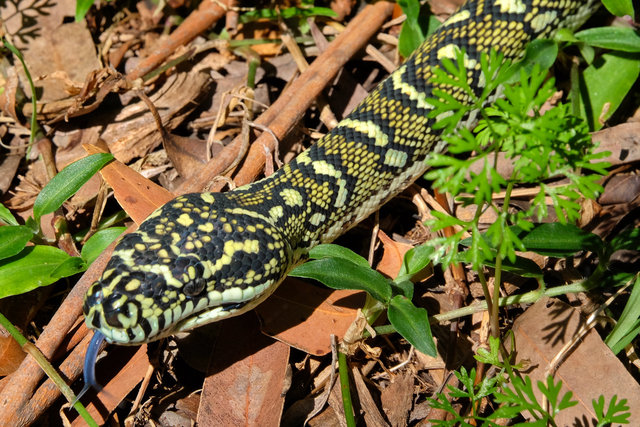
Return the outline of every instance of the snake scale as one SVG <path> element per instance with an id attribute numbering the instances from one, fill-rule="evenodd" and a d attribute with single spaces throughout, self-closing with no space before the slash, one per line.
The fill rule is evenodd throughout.
<path id="1" fill-rule="evenodd" d="M 295 159 L 267 178 L 227 193 L 196 193 L 179 196 L 157 210 L 142 223 L 137 231 L 127 235 L 119 242 L 100 280 L 90 287 L 83 306 L 87 325 L 109 342 L 121 344 L 139 344 L 245 312 L 269 296 L 292 268 L 305 260 L 308 252 L 315 245 L 331 241 L 397 194 L 426 171 L 425 158 L 431 151 L 444 149 L 439 132 L 431 127 L 438 118 L 429 118 L 433 71 L 444 58 L 455 58 L 458 51 L 463 48 L 470 86 L 481 91 L 480 54 L 493 48 L 512 61 L 520 58 L 528 42 L 539 37 L 549 37 L 560 27 L 575 28 L 583 23 L 597 6 L 596 0 L 473 0 L 466 3 L 428 38 L 411 57 L 385 80 L 329 133 Z M 467 101 L 464 94 L 442 86 L 461 102 Z"/>

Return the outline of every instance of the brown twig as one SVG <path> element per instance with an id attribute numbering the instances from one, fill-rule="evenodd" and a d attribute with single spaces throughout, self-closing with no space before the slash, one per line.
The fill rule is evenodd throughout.
<path id="1" fill-rule="evenodd" d="M 222 0 L 218 1 L 202 1 L 198 9 L 191 13 L 173 33 L 159 46 L 153 50 L 151 54 L 139 62 L 137 66 L 127 74 L 127 79 L 132 80 L 143 77 L 153 70 L 160 64 L 176 52 L 177 49 L 183 46 L 208 29 L 214 23 L 225 15 L 229 7 L 232 7 L 235 2 L 234 0 Z"/>
<path id="2" fill-rule="evenodd" d="M 268 126 L 280 141 L 297 124 L 317 96 L 351 57 L 367 43 L 391 13 L 393 9 L 393 3 L 381 1 L 368 6 L 353 19 L 345 29 L 296 81 L 295 80 L 268 109 L 255 120 L 258 125 Z M 191 179 L 187 179 L 177 191 L 181 193 L 201 191 L 203 187 L 228 167 L 235 158 L 240 142 L 240 138 L 235 138 L 233 142 L 224 148 L 217 157 L 206 164 L 200 173 L 193 174 Z M 271 152 L 275 149 L 272 136 L 263 133 L 253 142 L 247 157 L 235 177 L 236 184 L 243 185 L 251 182 L 262 172 L 265 163 L 264 146 Z M 219 188 L 212 188 L 214 192 Z"/>

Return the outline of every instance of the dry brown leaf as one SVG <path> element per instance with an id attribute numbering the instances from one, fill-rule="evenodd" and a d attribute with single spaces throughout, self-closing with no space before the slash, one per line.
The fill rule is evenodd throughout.
<path id="1" fill-rule="evenodd" d="M 26 355 L 26 354 L 15 340 L 5 329 L 0 326 L 0 376 L 5 376 L 10 374 L 16 370 Z"/>
<path id="2" fill-rule="evenodd" d="M 7 58 L 2 58 L 0 61 L 0 86 L 4 89 L 0 95 L 0 110 L 10 117 L 18 123 L 21 121 L 16 112 L 16 98 L 19 88 L 19 81 L 16 69 L 15 67 L 11 66 Z"/>
<path id="3" fill-rule="evenodd" d="M 298 279 L 288 277 L 280 286 L 273 295 L 255 309 L 261 319 L 263 332 L 298 349 L 314 355 L 321 356 L 327 354 L 331 351 L 330 335 L 332 334 L 341 339 L 357 315 L 357 309 L 363 306 L 365 296 L 364 292 L 348 290 L 334 290 L 309 284 Z"/>
<path id="4" fill-rule="evenodd" d="M 629 122 L 595 132 L 592 136 L 593 141 L 600 143 L 598 150 L 600 152 L 609 151 L 610 155 L 602 160 L 610 162 L 613 166 L 631 163 L 640 160 L 640 122 Z"/>
<path id="5" fill-rule="evenodd" d="M 285 387 L 289 354 L 289 347 L 260 333 L 256 319 L 252 312 L 248 314 L 227 320 L 221 326 L 221 331 L 217 339 L 215 348 L 211 355 L 210 375 L 205 379 L 196 423 L 201 426 L 232 425 L 241 426 L 279 425 L 286 391 Z"/>
<path id="6" fill-rule="evenodd" d="M 123 208 L 138 225 L 156 209 L 164 204 L 174 198 L 173 194 L 144 177 L 119 161 L 114 160 L 101 169 L 100 173 L 105 180 L 113 189 L 115 197 Z M 90 155 L 104 151 L 92 145 L 85 145 L 84 148 Z"/>
<path id="7" fill-rule="evenodd" d="M 184 137 L 166 132 L 162 135 L 163 141 L 163 145 L 172 164 L 182 177 L 187 177 L 196 172 L 206 164 L 206 148 L 207 142 L 198 138 L 192 137 Z M 221 144 L 215 144 L 211 147 L 215 150 L 212 154 L 214 158 L 218 152 L 222 150 Z"/>
<path id="8" fill-rule="evenodd" d="M 384 245 L 384 249 L 381 261 L 377 265 L 376 269 L 380 272 L 391 278 L 395 278 L 397 276 L 401 269 L 404 257 L 407 251 L 413 248 L 413 246 L 408 244 L 395 241 L 388 236 L 382 231 L 382 230 L 378 230 L 378 237 Z"/>
<path id="9" fill-rule="evenodd" d="M 39 107 L 44 108 L 48 103 L 70 98 L 72 94 L 67 88 L 70 82 L 75 86 L 82 87 L 85 77 L 93 71 L 101 68 L 91 34 L 87 28 L 85 21 L 78 22 L 64 23 L 52 31 L 43 32 L 41 36 L 29 43 L 27 49 L 23 52 L 30 74 L 35 78 L 40 78 L 35 83 L 39 91 L 38 96 Z M 31 96 L 29 85 L 21 67 L 19 73 L 27 96 Z"/>
<path id="10" fill-rule="evenodd" d="M 17 171 L 25 152 L 25 148 L 19 148 L 9 151 L 0 161 L 0 194 L 6 194 L 16 176 Z M 8 144 L 17 147 L 24 144 L 24 139 L 14 135 Z"/>
<path id="11" fill-rule="evenodd" d="M 598 200 L 602 205 L 628 203 L 635 199 L 640 193 L 640 176 L 631 174 L 618 174 L 613 176 L 612 176 L 606 185 L 603 193 Z"/>
<path id="12" fill-rule="evenodd" d="M 559 367 L 555 375 L 555 381 L 562 380 L 563 386 L 560 396 L 569 391 L 573 391 L 573 400 L 577 400 L 579 404 L 559 413 L 555 420 L 558 425 L 576 425 L 576 419 L 584 424 L 577 425 L 595 425 L 595 417 L 591 402 L 603 394 L 608 404 L 614 394 L 618 396 L 618 400 L 626 398 L 631 412 L 630 425 L 640 425 L 640 386 L 611 351 L 604 343 L 596 331 L 592 329 L 576 346 Z M 515 322 L 513 330 L 515 335 L 517 355 L 517 362 L 528 360 L 529 368 L 526 372 L 536 385 L 539 380 L 546 383 L 545 374 L 550 362 L 564 345 L 573 338 L 583 322 L 577 310 L 559 300 L 543 298 L 524 312 Z M 537 387 L 533 387 L 539 402 L 543 397 Z"/>
<path id="13" fill-rule="evenodd" d="M 173 405 L 167 406 L 162 414 L 158 418 L 158 424 L 165 426 L 192 426 L 197 418 L 197 414 L 200 403 L 200 393 L 195 393 L 180 399 Z"/>

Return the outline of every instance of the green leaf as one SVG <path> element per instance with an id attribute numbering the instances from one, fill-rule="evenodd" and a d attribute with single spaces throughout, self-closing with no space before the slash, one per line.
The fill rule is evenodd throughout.
<path id="1" fill-rule="evenodd" d="M 420 4 L 419 0 L 398 0 L 398 4 L 406 15 L 406 19 L 402 26 L 399 37 L 398 44 L 398 48 L 400 55 L 406 58 L 424 41 L 425 35 L 423 30 L 420 25 L 419 19 L 420 13 Z"/>
<path id="2" fill-rule="evenodd" d="M 606 412 L 604 411 L 605 405 L 605 398 L 601 394 L 597 401 L 592 399 L 592 403 L 598 422 L 597 427 L 602 427 L 614 424 L 629 424 L 628 418 L 632 415 L 629 411 L 630 408 L 627 404 L 627 399 L 621 399 L 618 403 L 618 399 L 617 395 L 613 395 Z"/>
<path id="3" fill-rule="evenodd" d="M 39 223 L 37 223 L 33 217 L 29 216 L 26 220 L 25 222 L 25 226 L 29 227 L 32 231 L 34 234 L 39 233 L 40 230 Z"/>
<path id="4" fill-rule="evenodd" d="M 608 243 L 607 248 L 608 253 L 612 253 L 616 251 L 625 249 L 630 250 L 637 250 L 640 246 L 640 228 L 631 228 L 625 230 L 618 234 Z"/>
<path id="5" fill-rule="evenodd" d="M 561 28 L 555 33 L 554 38 L 554 40 L 558 42 L 578 43 L 579 41 L 575 36 L 573 31 L 567 28 Z"/>
<path id="6" fill-rule="evenodd" d="M 28 241 L 32 238 L 33 234 L 32 230 L 29 227 L 16 225 L 17 226 L 4 226 L 0 227 L 0 260 L 17 254 L 24 249 Z"/>
<path id="7" fill-rule="evenodd" d="M 0 203 L 0 220 L 8 225 L 19 225 L 18 221 L 16 219 L 10 211 L 4 205 Z"/>
<path id="8" fill-rule="evenodd" d="M 111 227 L 97 232 L 87 240 L 81 251 L 81 256 L 88 266 L 116 239 L 126 230 L 126 227 Z"/>
<path id="9" fill-rule="evenodd" d="M 405 279 L 409 279 L 414 275 L 421 271 L 430 264 L 435 250 L 432 246 L 422 245 L 411 249 L 405 253 L 402 265 L 399 273 L 397 277 L 397 280 L 401 281 Z"/>
<path id="10" fill-rule="evenodd" d="M 409 21 L 405 21 L 401 29 L 398 42 L 398 49 L 401 56 L 405 58 L 411 55 L 415 50 L 421 43 L 423 39 L 422 34 L 418 26 L 410 24 Z"/>
<path id="11" fill-rule="evenodd" d="M 66 200 L 77 192 L 82 186 L 85 183 L 108 162 L 113 159 L 113 155 L 108 153 L 98 153 L 81 159 L 67 166 L 54 177 L 42 190 L 35 200 L 33 210 L 36 221 L 39 222 L 41 216 L 52 212 L 59 208 Z"/>
<path id="12" fill-rule="evenodd" d="M 526 75 L 531 75 L 536 64 L 542 69 L 549 69 L 554 63 L 558 53 L 558 46 L 555 41 L 547 39 L 536 39 L 527 45 L 524 56 L 518 63 L 514 64 L 509 72 L 512 73 L 510 78 L 508 79 L 508 83 L 515 83 L 519 81 L 520 75 L 520 71 L 523 70 Z"/>
<path id="13" fill-rule="evenodd" d="M 417 308 L 408 298 L 398 295 L 391 299 L 388 310 L 388 317 L 390 322 L 398 332 L 418 350 L 425 354 L 435 357 L 437 356 L 437 350 L 432 335 L 427 311 L 423 308 Z"/>
<path id="14" fill-rule="evenodd" d="M 410 299 L 413 297 L 414 289 L 414 285 L 412 281 L 406 280 L 397 280 L 397 279 L 391 282 L 392 290 L 392 295 L 402 295 Z"/>
<path id="15" fill-rule="evenodd" d="M 309 252 L 309 258 L 313 259 L 334 258 L 340 258 L 361 266 L 367 268 L 371 267 L 366 259 L 347 248 L 334 244 L 322 244 L 312 248 Z"/>
<path id="16" fill-rule="evenodd" d="M 40 245 L 27 247 L 17 255 L 0 261 L 0 298 L 22 294 L 38 287 L 46 286 L 57 281 L 58 277 L 51 276 L 58 266 L 71 257 L 65 252 L 55 247 Z"/>
<path id="17" fill-rule="evenodd" d="M 318 260 L 310 261 L 295 268 L 290 273 L 291 276 L 314 279 L 333 289 L 352 289 L 363 290 L 367 292 L 376 299 L 386 304 L 391 299 L 391 290 L 390 281 L 381 274 L 367 266 L 366 268 L 362 266 L 340 258 L 326 258 Z"/>
<path id="18" fill-rule="evenodd" d="M 602 0 L 602 2 L 608 11 L 612 14 L 616 16 L 621 17 L 627 15 L 633 17 L 635 14 L 632 0 Z"/>
<path id="19" fill-rule="evenodd" d="M 615 326 L 605 340 L 605 342 L 611 349 L 614 354 L 617 354 L 625 348 L 640 332 L 640 275 L 637 275 L 629 298 L 622 313 Z"/>
<path id="20" fill-rule="evenodd" d="M 602 126 L 601 120 L 607 120 L 618 108 L 640 74 L 640 62 L 637 55 L 624 52 L 613 52 L 604 54 L 594 60 L 593 64 L 586 68 L 580 78 L 580 93 L 579 106 L 582 117 L 586 118 L 591 130 L 599 130 Z M 610 78 L 614 74 L 616 78 Z"/>
<path id="21" fill-rule="evenodd" d="M 429 37 L 432 34 L 439 28 L 442 24 L 435 15 L 429 13 L 429 17 L 427 23 L 427 27 L 425 33 L 425 38 Z"/>
<path id="22" fill-rule="evenodd" d="M 617 27 L 598 27 L 588 29 L 575 33 L 575 37 L 581 41 L 592 46 L 608 49 L 626 52 L 640 52 L 640 34 L 631 28 Z"/>
<path id="23" fill-rule="evenodd" d="M 592 233 L 587 232 L 572 224 L 546 223 L 535 227 L 529 232 L 520 237 L 526 249 L 546 256 L 563 257 L 570 256 L 576 253 L 584 250 L 588 250 L 599 253 L 602 251 L 603 243 L 599 237 Z"/>
<path id="24" fill-rule="evenodd" d="M 603 241 L 595 234 L 587 232 L 572 224 L 548 223 L 535 225 L 530 231 L 526 231 L 517 226 L 506 227 L 503 237 L 508 236 L 511 241 L 518 239 L 524 246 L 517 249 L 532 251 L 546 256 L 561 257 L 570 256 L 582 250 L 588 250 L 598 253 L 602 252 L 604 245 Z M 531 260 L 514 258 L 514 261 L 504 260 L 506 269 L 526 277 L 540 277 L 540 269 Z M 495 257 L 495 251 L 499 242 L 490 242 L 486 233 L 482 233 L 482 241 L 487 242 L 494 255 L 486 257 L 485 262 L 489 265 L 494 265 L 489 262 Z M 457 256 L 457 261 L 470 262 L 468 250 Z M 473 238 L 466 238 L 459 243 L 465 246 L 472 246 Z"/>
<path id="25" fill-rule="evenodd" d="M 490 364 L 500 368 L 502 364 L 500 356 L 500 340 L 496 337 L 490 336 L 489 341 L 490 349 L 488 350 L 482 347 L 478 347 L 477 354 L 473 357 L 481 363 Z"/>
<path id="26" fill-rule="evenodd" d="M 75 21 L 77 22 L 82 21 L 93 4 L 95 0 L 76 0 Z"/>
<path id="27" fill-rule="evenodd" d="M 61 263 L 50 273 L 51 277 L 55 278 L 56 280 L 64 277 L 68 277 L 78 273 L 86 270 L 88 266 L 81 257 L 70 257 Z"/>

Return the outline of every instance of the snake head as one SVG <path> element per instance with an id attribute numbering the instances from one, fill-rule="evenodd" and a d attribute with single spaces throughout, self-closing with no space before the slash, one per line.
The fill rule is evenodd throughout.
<path id="1" fill-rule="evenodd" d="M 157 210 L 141 224 L 138 230 L 125 236 L 118 244 L 100 280 L 91 286 L 85 298 L 83 309 L 88 326 L 103 333 L 109 343 L 136 344 L 150 341 L 245 312 L 255 306 L 273 292 L 291 268 L 291 249 L 282 232 L 272 224 L 269 218 L 247 208 L 239 206 L 225 195 L 204 193 L 180 196 Z"/>

